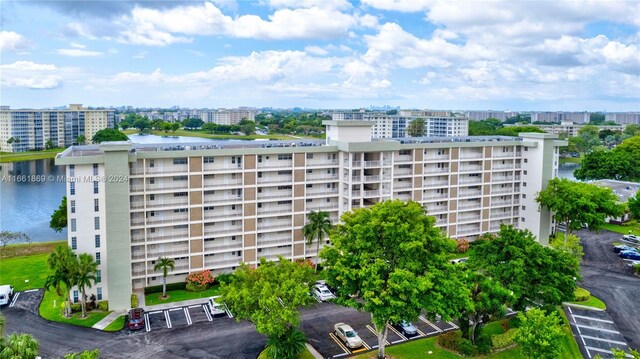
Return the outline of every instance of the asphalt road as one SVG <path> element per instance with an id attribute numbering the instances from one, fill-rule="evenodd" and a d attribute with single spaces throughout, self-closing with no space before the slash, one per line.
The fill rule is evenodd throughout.
<path id="1" fill-rule="evenodd" d="M 621 234 L 604 230 L 599 233 L 583 230 L 577 233 L 581 239 L 585 254 L 581 265 L 583 281 L 580 285 L 602 300 L 607 304 L 607 311 L 615 322 L 618 328 L 625 338 L 630 347 L 640 349 L 640 306 L 638 302 L 640 298 L 640 277 L 633 276 L 633 269 L 629 266 L 612 251 L 612 243 L 621 239 Z"/>

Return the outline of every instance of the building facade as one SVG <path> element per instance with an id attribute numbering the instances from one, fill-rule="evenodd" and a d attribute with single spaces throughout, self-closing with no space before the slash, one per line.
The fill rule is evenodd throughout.
<path id="1" fill-rule="evenodd" d="M 327 121 L 327 141 L 300 141 L 220 142 L 204 145 L 165 146 L 119 142 L 70 148 L 56 157 L 56 164 L 66 166 L 69 230 L 69 243 L 76 251 L 90 253 L 100 258 L 101 282 L 89 291 L 109 300 L 111 309 L 129 308 L 131 292 L 162 283 L 162 273 L 153 269 L 158 257 L 174 258 L 175 268 L 168 276 L 168 282 L 183 281 L 189 272 L 210 269 L 215 274 L 234 270 L 241 263 L 255 264 L 263 257 L 271 261 L 280 256 L 292 259 L 316 258 L 315 244 L 307 245 L 301 230 L 310 211 L 328 211 L 332 223 L 337 223 L 342 213 L 390 199 L 418 201 L 436 220 L 436 226 L 452 238 L 474 239 L 486 232 L 497 232 L 502 223 L 531 230 L 543 244 L 547 242 L 551 227 L 551 213 L 539 209 L 534 199 L 536 192 L 544 188 L 548 180 L 557 175 L 558 147 L 566 143 L 549 134 L 523 134 L 519 137 L 413 138 L 372 140 L 371 121 Z"/>
<path id="2" fill-rule="evenodd" d="M 623 131 L 626 127 L 622 125 L 599 125 L 599 126 L 580 124 L 575 124 L 572 122 L 564 122 L 558 125 L 533 125 L 548 133 L 553 134 L 565 134 L 569 137 L 574 137 L 578 135 L 578 133 L 583 127 L 588 126 L 596 127 L 600 131 L 606 130 L 619 131 Z M 512 125 L 504 125 L 507 126 L 519 126 L 516 124 Z"/>
<path id="3" fill-rule="evenodd" d="M 205 122 L 215 123 L 221 125 L 236 125 L 241 121 L 245 119 L 251 121 L 255 121 L 255 116 L 257 111 L 253 109 L 243 108 L 237 109 L 219 109 L 216 111 L 210 111 L 202 112 L 200 115 L 201 120 Z"/>
<path id="4" fill-rule="evenodd" d="M 48 141 L 52 142 L 55 147 L 67 147 L 77 143 L 77 137 L 83 135 L 89 143 L 94 134 L 99 130 L 114 126 L 114 111 L 109 109 L 88 109 L 79 104 L 71 104 L 68 109 L 63 110 L 35 109 L 11 109 L 3 107 L 0 111 L 0 150 L 8 152 L 21 152 L 34 149 L 44 149 Z"/>
<path id="5" fill-rule="evenodd" d="M 640 125 L 640 112 L 626 112 L 624 113 L 605 113 L 605 121 L 611 121 L 617 124 L 633 124 Z"/>
<path id="6" fill-rule="evenodd" d="M 531 122 L 545 122 L 556 123 L 567 122 L 580 123 L 582 124 L 590 122 L 590 112 L 531 112 Z"/>
<path id="7" fill-rule="evenodd" d="M 430 111 L 408 110 L 404 110 L 395 115 L 389 115 L 384 112 L 365 112 L 363 111 L 331 112 L 332 120 L 339 121 L 368 121 L 373 122 L 372 127 L 372 138 L 376 139 L 393 138 L 402 138 L 406 137 L 406 128 L 410 125 L 412 121 L 419 118 L 424 120 L 424 137 L 456 137 L 468 135 L 468 118 L 452 116 L 449 112 L 442 115 L 438 115 Z"/>

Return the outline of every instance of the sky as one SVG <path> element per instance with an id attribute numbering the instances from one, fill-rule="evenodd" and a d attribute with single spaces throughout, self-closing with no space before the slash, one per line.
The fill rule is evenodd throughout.
<path id="1" fill-rule="evenodd" d="M 77 103 L 92 106 L 231 108 L 241 106 L 287 108 L 355 108 L 386 105 L 420 109 L 544 111 L 640 111 L 640 1 L 547 0 L 491 1 L 411 0 L 314 0 L 104 1 L 6 0 L 0 1 L 0 103 L 15 108 L 42 108 Z"/>

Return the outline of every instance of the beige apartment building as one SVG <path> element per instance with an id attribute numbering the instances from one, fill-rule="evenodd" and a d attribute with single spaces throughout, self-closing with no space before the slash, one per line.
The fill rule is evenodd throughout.
<path id="1" fill-rule="evenodd" d="M 101 282 L 90 290 L 109 300 L 112 309 L 128 308 L 131 293 L 162 282 L 162 273 L 153 269 L 157 257 L 166 256 L 175 259 L 175 268 L 168 277 L 168 282 L 182 281 L 191 272 L 209 268 L 215 273 L 231 271 L 242 263 L 256 264 L 262 257 L 272 261 L 279 256 L 295 259 L 316 258 L 315 244 L 307 246 L 302 231 L 309 211 L 327 211 L 335 224 L 343 212 L 391 199 L 412 200 L 421 203 L 436 220 L 436 225 L 452 238 L 474 239 L 485 232 L 496 232 L 503 223 L 531 230 L 543 244 L 547 242 L 551 227 L 551 213 L 538 208 L 533 198 L 557 172 L 558 147 L 567 144 L 551 134 L 523 134 L 519 137 L 481 137 L 372 139 L 372 121 L 327 121 L 327 141 L 220 141 L 203 144 L 171 146 L 116 142 L 87 146 L 73 146 L 57 156 L 56 164 L 66 166 L 68 175 L 67 196 L 69 203 L 69 242 L 75 250 L 100 256 Z"/>
<path id="2" fill-rule="evenodd" d="M 0 151 L 13 152 L 21 152 L 36 149 L 44 149 L 48 141 L 52 141 L 54 147 L 66 147 L 75 144 L 78 136 L 83 135 L 89 143 L 97 131 L 114 125 L 114 110 L 104 109 L 88 109 L 79 104 L 71 104 L 68 109 L 11 109 L 5 106 L 0 111 Z"/>

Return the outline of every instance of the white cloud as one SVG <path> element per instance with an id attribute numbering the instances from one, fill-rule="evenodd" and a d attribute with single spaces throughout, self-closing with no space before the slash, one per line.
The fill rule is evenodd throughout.
<path id="1" fill-rule="evenodd" d="M 72 48 L 83 49 L 87 47 L 85 45 L 73 42 L 72 42 L 68 45 L 71 46 Z"/>
<path id="2" fill-rule="evenodd" d="M 205 57 L 206 55 L 206 54 L 200 51 L 189 49 L 186 50 L 186 52 L 190 53 L 199 57 Z"/>
<path id="3" fill-rule="evenodd" d="M 429 0 L 361 0 L 362 3 L 371 7 L 383 10 L 390 10 L 404 12 L 415 12 L 424 11 L 428 9 L 430 4 L 435 1 Z"/>
<path id="4" fill-rule="evenodd" d="M 2 86 L 11 87 L 17 87 L 35 89 L 53 89 L 61 86 L 62 82 L 62 76 L 56 73 L 58 69 L 55 65 L 49 64 L 41 64 L 30 61 L 18 61 L 12 64 L 0 65 L 0 71 L 3 75 L 0 82 Z"/>
<path id="5" fill-rule="evenodd" d="M 147 51 L 142 51 L 133 56 L 134 59 L 144 59 L 148 53 Z"/>
<path id="6" fill-rule="evenodd" d="M 339 9 L 343 10 L 352 8 L 352 5 L 346 0 L 266 0 L 265 3 L 267 3 L 270 7 L 278 9 L 283 8 L 307 8 L 318 7 L 335 9 Z"/>
<path id="7" fill-rule="evenodd" d="M 76 48 L 74 49 L 59 49 L 58 48 L 57 53 L 64 56 L 77 57 L 94 57 L 104 55 L 104 52 L 85 50 L 84 50 Z"/>
<path id="8" fill-rule="evenodd" d="M 12 31 L 0 31 L 0 51 L 8 51 L 19 52 L 27 50 L 33 47 L 33 43 L 23 36 L 22 35 Z"/>
<path id="9" fill-rule="evenodd" d="M 305 47 L 305 52 L 309 53 L 313 55 L 318 55 L 323 56 L 329 53 L 328 52 L 328 51 L 319 46 L 312 45 L 314 46 L 309 46 Z"/>

